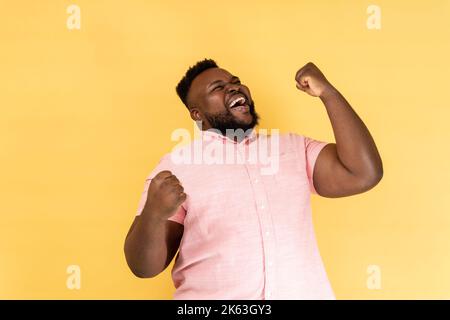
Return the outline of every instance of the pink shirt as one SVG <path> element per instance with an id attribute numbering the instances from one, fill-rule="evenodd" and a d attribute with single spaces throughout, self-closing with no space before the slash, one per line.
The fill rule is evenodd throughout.
<path id="1" fill-rule="evenodd" d="M 172 277 L 176 290 L 173 299 L 335 299 L 320 256 L 315 236 L 311 213 L 310 194 L 315 192 L 312 177 L 314 165 L 319 153 L 327 143 L 292 133 L 277 135 L 280 147 L 270 150 L 270 156 L 278 159 L 279 167 L 275 174 L 262 174 L 263 163 L 248 160 L 257 153 L 250 147 L 262 139 L 270 142 L 267 135 L 258 134 L 254 131 L 240 143 L 213 132 L 201 131 L 201 138 L 178 150 L 194 152 L 195 147 L 204 152 L 208 148 L 232 148 L 244 163 L 224 164 L 177 164 L 169 153 L 163 156 L 159 163 L 146 179 L 137 214 L 141 213 L 146 201 L 148 187 L 152 178 L 161 170 L 169 170 L 178 177 L 188 197 L 177 212 L 169 219 L 184 225 L 184 232 L 172 272 Z"/>

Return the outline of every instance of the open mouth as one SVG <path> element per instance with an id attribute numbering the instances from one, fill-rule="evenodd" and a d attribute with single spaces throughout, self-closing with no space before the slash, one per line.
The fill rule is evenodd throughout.
<path id="1" fill-rule="evenodd" d="M 247 105 L 241 105 L 239 106 L 234 107 L 230 110 L 233 112 L 235 111 L 238 112 L 242 112 L 246 113 L 249 112 L 249 106 Z"/>
<path id="2" fill-rule="evenodd" d="M 247 103 L 247 99 L 242 95 L 236 95 L 235 97 L 231 98 L 229 102 L 228 101 L 228 106 L 230 110 L 243 111 L 248 111 L 249 109 L 249 107 Z"/>

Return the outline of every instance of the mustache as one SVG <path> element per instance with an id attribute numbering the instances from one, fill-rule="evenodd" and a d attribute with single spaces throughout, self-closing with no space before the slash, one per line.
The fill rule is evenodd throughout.
<path id="1" fill-rule="evenodd" d="M 255 110 L 255 104 L 253 100 L 248 102 L 249 108 L 249 112 L 252 117 L 252 121 L 249 123 L 244 123 L 237 119 L 227 107 L 222 113 L 213 115 L 211 114 L 205 114 L 205 116 L 212 128 L 219 130 L 223 135 L 226 135 L 226 130 L 230 129 L 234 130 L 241 129 L 245 131 L 254 127 L 259 124 L 260 117 Z"/>

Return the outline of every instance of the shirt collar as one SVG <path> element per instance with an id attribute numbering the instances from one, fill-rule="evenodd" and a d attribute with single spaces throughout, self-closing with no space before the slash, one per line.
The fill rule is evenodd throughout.
<path id="1" fill-rule="evenodd" d="M 201 131 L 202 139 L 205 140 L 213 140 L 215 139 L 221 141 L 225 143 L 227 142 L 231 143 L 238 144 L 235 140 L 225 136 L 215 130 L 203 130 L 205 131 Z M 250 132 L 245 135 L 244 139 L 239 143 L 242 144 L 247 144 L 254 141 L 258 136 L 257 132 L 253 127 Z"/>

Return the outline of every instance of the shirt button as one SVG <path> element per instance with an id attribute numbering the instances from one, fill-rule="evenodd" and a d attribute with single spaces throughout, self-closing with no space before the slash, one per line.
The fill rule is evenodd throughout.
<path id="1" fill-rule="evenodd" d="M 263 210 L 265 209 L 265 205 L 263 204 L 259 207 Z"/>
<path id="2" fill-rule="evenodd" d="M 269 261 L 268 265 L 271 266 L 273 266 L 273 262 L 271 261 Z"/>
<path id="3" fill-rule="evenodd" d="M 269 236 L 270 234 L 269 230 L 268 232 L 267 230 L 265 233 L 266 236 Z"/>
<path id="4" fill-rule="evenodd" d="M 255 184 L 256 184 L 260 181 L 257 179 L 254 180 Z"/>

